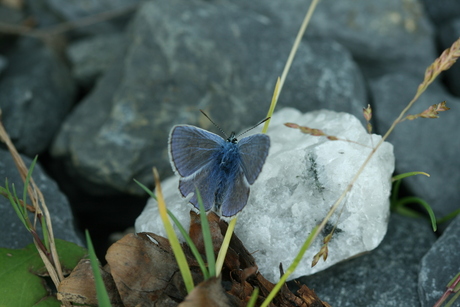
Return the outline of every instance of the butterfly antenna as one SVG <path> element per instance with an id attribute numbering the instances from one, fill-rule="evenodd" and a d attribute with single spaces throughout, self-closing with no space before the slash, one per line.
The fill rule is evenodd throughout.
<path id="1" fill-rule="evenodd" d="M 213 125 L 219 129 L 221 133 L 226 137 L 224 138 L 228 138 L 228 137 L 221 127 L 216 124 L 204 111 L 200 109 L 200 111 Z"/>
<path id="2" fill-rule="evenodd" d="M 271 118 L 272 117 L 268 117 L 264 119 L 259 122 L 252 127 L 241 133 L 237 136 L 237 138 L 242 135 L 255 128 L 265 122 Z"/>

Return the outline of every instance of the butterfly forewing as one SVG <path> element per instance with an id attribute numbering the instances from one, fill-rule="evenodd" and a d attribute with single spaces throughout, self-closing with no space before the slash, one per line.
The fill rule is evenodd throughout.
<path id="1" fill-rule="evenodd" d="M 252 185 L 255 181 L 260 173 L 267 157 L 270 145 L 270 140 L 268 136 L 264 134 L 255 134 L 241 139 L 238 143 L 239 147 L 239 151 L 241 158 L 242 169 L 249 184 Z"/>
<path id="2" fill-rule="evenodd" d="M 204 166 L 213 160 L 213 157 L 220 148 L 225 140 L 215 134 L 193 126 L 183 125 L 179 125 L 174 127 L 173 126 L 169 140 L 169 150 L 173 167 L 181 177 L 187 177 L 193 174 L 199 170 Z"/>

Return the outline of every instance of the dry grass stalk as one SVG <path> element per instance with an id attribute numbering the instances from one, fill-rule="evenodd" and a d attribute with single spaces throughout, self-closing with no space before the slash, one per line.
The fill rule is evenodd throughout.
<path id="1" fill-rule="evenodd" d="M 48 271 L 53 282 L 57 289 L 64 277 L 56 248 L 50 215 L 43 195 L 31 176 L 27 187 L 28 195 L 32 203 L 34 215 L 34 222 L 31 231 L 34 243 Z M 5 129 L 1 120 L 2 113 L 0 108 L 0 140 L 5 143 L 13 158 L 15 164 L 24 183 L 26 182 L 28 171 L 28 169 L 15 147 Z M 42 242 L 35 230 L 37 220 L 40 220 L 43 216 L 45 219 L 45 224 L 41 227 L 47 227 L 47 238 L 43 238 L 48 242 L 47 246 Z M 72 305 L 68 302 L 63 301 L 64 306 L 70 306 Z"/>

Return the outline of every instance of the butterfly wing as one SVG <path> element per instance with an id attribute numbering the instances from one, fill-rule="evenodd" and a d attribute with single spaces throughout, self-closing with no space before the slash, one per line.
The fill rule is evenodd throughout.
<path id="1" fill-rule="evenodd" d="M 205 211 L 211 210 L 214 205 L 218 182 L 218 181 L 213 179 L 214 177 L 215 163 L 210 162 L 203 167 L 192 176 L 185 178 L 180 178 L 179 189 L 183 197 L 185 197 L 191 193 L 195 193 L 189 201 L 191 203 L 199 210 L 199 206 L 196 193 L 196 188 L 199 191 L 204 205 Z"/>
<path id="2" fill-rule="evenodd" d="M 247 203 L 249 195 L 250 187 L 242 168 L 240 167 L 237 174 L 234 176 L 234 180 L 228 182 L 227 188 L 225 191 L 221 207 L 221 216 L 226 217 L 231 217 L 235 215 L 243 209 Z"/>
<path id="3" fill-rule="evenodd" d="M 185 125 L 177 125 L 172 128 L 168 144 L 169 144 L 169 150 L 172 167 L 181 177 L 187 177 L 192 175 L 209 163 L 213 160 L 213 157 L 220 149 L 225 140 L 215 134 L 193 126 Z"/>
<path id="4" fill-rule="evenodd" d="M 254 183 L 261 171 L 266 159 L 268 155 L 270 144 L 270 139 L 267 135 L 263 134 L 256 134 L 249 136 L 242 139 L 238 142 L 239 147 L 239 151 L 241 159 L 241 166 L 248 183 L 251 185 Z"/>

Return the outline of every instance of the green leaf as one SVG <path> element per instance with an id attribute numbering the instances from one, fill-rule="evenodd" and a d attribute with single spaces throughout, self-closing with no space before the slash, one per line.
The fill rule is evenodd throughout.
<path id="1" fill-rule="evenodd" d="M 30 244 L 25 249 L 17 250 L 1 248 L 0 251 L 0 306 L 32 306 L 45 297 L 49 295 L 44 286 L 44 280 L 40 277 L 30 272 L 35 271 L 44 267 L 44 265 L 34 245 Z"/>
<path id="2" fill-rule="evenodd" d="M 51 304 L 52 300 L 47 301 L 50 294 L 47 290 L 45 284 L 45 280 L 36 274 L 42 274 L 46 272 L 45 266 L 37 251 L 33 243 L 28 245 L 23 249 L 14 249 L 0 248 L 0 306 L 15 306 L 19 307 L 24 306 L 60 306 Z M 60 240 L 56 240 L 57 250 L 63 267 L 69 270 L 73 269 L 81 258 L 86 254 L 86 250 L 73 243 Z"/>

